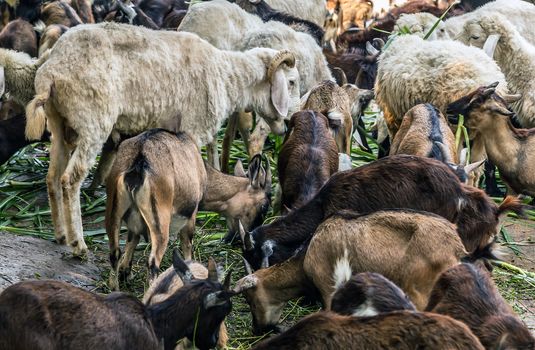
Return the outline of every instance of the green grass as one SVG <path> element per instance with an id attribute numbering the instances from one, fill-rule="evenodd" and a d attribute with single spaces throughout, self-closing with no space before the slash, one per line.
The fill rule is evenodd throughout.
<path id="1" fill-rule="evenodd" d="M 45 180 L 48 164 L 48 145 L 40 143 L 29 146 L 21 150 L 5 164 L 0 167 L 0 230 L 20 235 L 28 235 L 53 240 L 53 229 L 47 200 Z M 206 263 L 209 257 L 213 257 L 226 271 L 233 269 L 233 283 L 245 275 L 240 248 L 223 244 L 221 240 L 227 230 L 225 220 L 214 213 L 199 212 L 194 240 L 194 259 Z M 99 259 L 103 271 L 101 280 L 98 284 L 98 292 L 108 293 L 108 255 L 107 238 L 104 230 L 105 190 L 99 189 L 96 193 L 89 191 L 82 191 L 82 209 L 84 221 L 85 237 L 90 249 Z M 242 296 L 233 299 L 233 309 L 227 320 L 230 338 L 229 349 L 245 349 L 263 338 L 251 335 L 251 318 L 248 306 Z M 515 307 L 518 312 L 526 312 L 516 301 L 521 297 L 530 296 L 535 298 L 533 281 L 513 271 L 496 268 L 497 281 L 504 295 Z M 122 290 L 141 297 L 147 286 L 147 275 L 146 264 L 151 247 L 147 243 L 141 242 L 134 257 L 133 272 L 133 279 L 122 285 Z M 320 305 L 304 306 L 296 300 L 289 303 L 283 314 L 284 325 L 289 325 L 306 315 L 318 310 Z M 368 142 L 372 150 L 371 154 L 355 147 L 352 151 L 353 166 L 358 166 L 368 163 L 376 159 L 378 147 L 374 139 L 368 138 Z M 276 161 L 282 138 L 270 137 L 264 151 L 270 158 L 273 175 L 273 187 L 277 182 Z M 235 140 L 231 150 L 231 170 L 237 159 L 242 159 L 247 166 L 247 154 L 241 140 Z M 375 113 L 367 112 L 365 116 L 366 129 L 370 130 L 375 118 Z M 172 250 L 170 246 L 161 265 L 162 269 L 167 268 L 170 264 Z M 511 247 L 516 247 L 505 230 L 502 239 Z M 271 212 L 265 222 L 271 222 L 275 218 Z M 83 185 L 87 187 L 92 179 L 91 175 Z M 172 241 L 170 245 L 178 247 L 178 241 Z M 223 131 L 219 135 L 219 144 L 221 145 Z M 535 218 L 532 211 L 531 218 Z"/>

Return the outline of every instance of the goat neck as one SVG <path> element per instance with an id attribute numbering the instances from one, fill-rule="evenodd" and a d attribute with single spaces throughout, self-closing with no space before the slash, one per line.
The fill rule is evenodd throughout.
<path id="1" fill-rule="evenodd" d="M 230 200 L 238 193 L 246 190 L 250 183 L 248 178 L 229 175 L 223 173 L 208 165 L 206 166 L 207 176 L 207 185 L 201 205 L 202 209 L 225 214 Z"/>

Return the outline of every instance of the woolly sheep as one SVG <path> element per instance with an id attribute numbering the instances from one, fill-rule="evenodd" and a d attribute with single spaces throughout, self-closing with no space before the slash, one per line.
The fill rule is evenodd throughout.
<path id="1" fill-rule="evenodd" d="M 429 13 L 421 12 L 423 13 L 407 14 L 402 14 L 396 22 L 394 29 L 397 31 L 408 30 L 409 33 L 417 35 L 423 38 L 432 28 L 438 19 L 438 18 Z M 441 20 L 439 24 L 429 37 L 428 40 L 450 39 L 450 37 L 446 30 L 444 22 Z"/>
<path id="2" fill-rule="evenodd" d="M 275 132 L 282 133 L 285 129 L 283 119 L 299 107 L 298 93 L 291 86 L 298 77 L 294 56 L 290 52 L 257 48 L 243 53 L 218 50 L 194 34 L 152 30 L 141 27 L 112 23 L 92 25 L 81 25 L 70 30 L 58 40 L 45 64 L 38 70 L 35 80 L 36 96 L 28 106 L 26 136 L 30 139 L 37 138 L 43 133 L 46 121 L 52 134 L 51 159 L 47 182 L 56 238 L 60 242 L 65 240 L 72 246 L 74 254 L 82 254 L 87 250 L 83 238 L 79 196 L 81 184 L 95 160 L 96 155 L 110 133 L 136 134 L 166 121 L 175 120 L 181 130 L 186 130 L 199 146 L 211 142 L 226 117 L 234 111 L 252 108 L 260 111 Z M 84 61 L 84 70 L 78 65 Z"/>
<path id="3" fill-rule="evenodd" d="M 308 20 L 322 27 L 327 12 L 326 9 L 326 0 L 294 0 L 290 1 L 286 0 L 265 0 L 269 5 L 275 9 L 286 12 L 297 17 Z M 249 1 L 253 2 L 256 0 L 251 0 Z"/>
<path id="4" fill-rule="evenodd" d="M 468 45 L 484 48 L 487 53 L 494 58 L 506 76 L 509 88 L 514 92 L 522 94 L 521 100 L 511 106 L 517 113 L 518 118 L 522 127 L 529 128 L 535 127 L 535 96 L 533 92 L 535 88 L 535 46 L 531 45 L 515 28 L 513 24 L 500 14 L 488 14 L 467 21 L 458 37 L 459 40 Z"/>

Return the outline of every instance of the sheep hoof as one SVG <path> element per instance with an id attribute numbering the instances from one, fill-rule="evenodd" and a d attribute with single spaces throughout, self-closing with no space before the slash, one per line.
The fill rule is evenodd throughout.
<path id="1" fill-rule="evenodd" d="M 88 250 L 86 245 L 84 241 L 80 242 L 76 240 L 69 244 L 72 246 L 72 250 L 73 256 L 82 258 L 87 256 Z"/>
<path id="2" fill-rule="evenodd" d="M 56 243 L 60 245 L 65 245 L 66 243 L 66 239 L 65 235 L 60 235 L 55 237 Z"/>

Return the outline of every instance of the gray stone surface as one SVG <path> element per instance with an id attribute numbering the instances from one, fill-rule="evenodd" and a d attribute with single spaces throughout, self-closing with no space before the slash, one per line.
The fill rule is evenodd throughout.
<path id="1" fill-rule="evenodd" d="M 95 262 L 94 258 L 90 253 L 86 261 L 72 257 L 69 248 L 46 240 L 27 236 L 19 236 L 4 232 L 0 232 L 0 291 L 19 281 L 30 279 L 54 279 L 68 282 L 76 286 L 89 290 L 95 289 L 100 277 L 100 271 Z"/>

